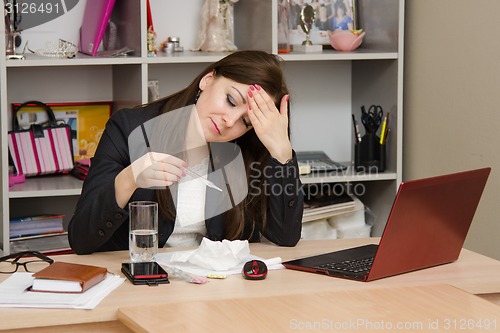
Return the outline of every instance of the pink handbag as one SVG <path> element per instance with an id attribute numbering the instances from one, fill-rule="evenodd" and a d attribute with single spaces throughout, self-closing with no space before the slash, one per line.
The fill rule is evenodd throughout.
<path id="1" fill-rule="evenodd" d="M 72 146 L 70 126 L 66 124 L 58 124 L 55 117 L 52 109 L 47 105 L 38 101 L 29 101 L 16 108 L 13 117 L 13 130 L 8 132 L 8 144 L 13 164 L 18 174 L 28 177 L 41 175 L 63 173 L 68 173 L 74 168 L 73 150 Z M 45 124 L 32 124 L 29 129 L 20 129 L 16 114 L 23 106 L 38 106 L 43 108 L 46 112 L 48 116 L 48 122 Z"/>

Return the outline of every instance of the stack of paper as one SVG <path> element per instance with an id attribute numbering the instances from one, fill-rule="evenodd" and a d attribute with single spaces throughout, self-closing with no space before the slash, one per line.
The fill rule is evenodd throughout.
<path id="1" fill-rule="evenodd" d="M 120 285 L 125 279 L 117 275 L 109 274 L 105 280 L 84 292 L 76 294 L 66 293 L 56 293 L 36 292 L 28 291 L 33 283 L 32 273 L 22 272 L 16 272 L 6 280 L 0 284 L 0 307 L 22 307 L 45 308 L 63 308 L 86 309 L 93 309 L 112 291 Z"/>
<path id="2" fill-rule="evenodd" d="M 365 206 L 357 197 L 353 196 L 351 201 L 334 204 L 323 207 L 313 208 L 313 214 L 306 215 L 307 209 L 303 210 L 306 217 L 303 221 L 301 236 L 302 239 L 328 239 L 360 237 L 369 233 L 364 237 L 369 237 L 371 226 L 365 226 Z"/>
<path id="3" fill-rule="evenodd" d="M 303 223 L 316 220 L 327 218 L 345 213 L 354 211 L 355 207 L 355 203 L 353 198 L 348 195 L 339 196 L 331 195 L 333 196 L 321 197 L 323 198 L 305 200 L 304 207 L 303 216 L 302 221 Z"/>

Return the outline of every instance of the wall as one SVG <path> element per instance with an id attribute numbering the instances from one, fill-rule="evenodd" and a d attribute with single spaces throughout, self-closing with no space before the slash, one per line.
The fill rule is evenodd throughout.
<path id="1" fill-rule="evenodd" d="M 35 52 L 40 51 L 54 52 L 57 48 L 60 39 L 68 41 L 77 45 L 79 37 L 79 29 L 82 21 L 86 3 L 86 0 L 80 0 L 75 7 L 64 14 L 50 21 L 26 30 L 21 33 L 22 44 L 17 48 L 17 52 L 21 54 L 24 50 L 27 54 L 31 50 Z M 25 50 L 26 44 L 28 44 L 26 50 Z M 64 26 L 64 30 L 60 28 Z"/>
<path id="2" fill-rule="evenodd" d="M 500 142 L 498 130 L 500 125 L 500 39 L 498 35 L 498 14 L 500 10 L 500 1 L 496 0 L 408 0 L 406 4 L 405 50 L 403 179 L 412 179 L 487 166 L 492 166 L 492 171 L 465 244 L 466 248 L 500 260 L 500 225 L 499 220 L 500 208 L 497 191 L 500 187 Z"/>

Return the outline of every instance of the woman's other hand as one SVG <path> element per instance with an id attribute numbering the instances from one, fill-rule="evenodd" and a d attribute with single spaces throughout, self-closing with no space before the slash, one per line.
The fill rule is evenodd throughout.
<path id="1" fill-rule="evenodd" d="M 282 163 L 286 162 L 292 158 L 292 148 L 288 133 L 288 101 L 289 95 L 283 96 L 280 102 L 280 110 L 276 108 L 274 101 L 259 85 L 251 85 L 247 96 L 248 104 L 248 115 L 252 125 L 257 135 L 269 152 L 272 157 Z"/>

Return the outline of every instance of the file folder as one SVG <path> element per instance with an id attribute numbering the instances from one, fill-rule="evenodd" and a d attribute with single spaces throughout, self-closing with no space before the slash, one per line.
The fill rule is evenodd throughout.
<path id="1" fill-rule="evenodd" d="M 88 0 L 85 8 L 82 25 L 80 31 L 79 51 L 82 53 L 95 56 L 101 43 L 110 18 L 116 0 Z"/>

